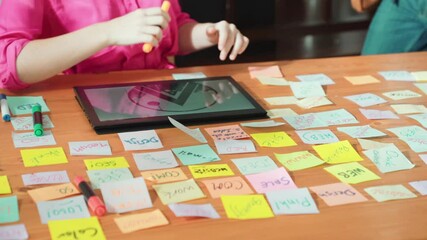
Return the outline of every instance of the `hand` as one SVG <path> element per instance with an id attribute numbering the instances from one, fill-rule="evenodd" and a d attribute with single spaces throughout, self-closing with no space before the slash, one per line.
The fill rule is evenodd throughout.
<path id="1" fill-rule="evenodd" d="M 237 56 L 243 53 L 246 49 L 249 43 L 249 39 L 240 32 L 234 24 L 231 24 L 225 21 L 221 21 L 214 24 L 209 25 L 206 29 L 206 33 L 210 42 L 217 44 L 220 51 L 220 55 L 219 57 L 223 62 L 227 57 L 228 54 L 230 60 L 235 60 Z"/>
<path id="2" fill-rule="evenodd" d="M 232 98 L 234 94 L 238 94 L 239 90 L 230 82 L 226 81 L 204 81 L 203 84 L 203 90 L 205 97 L 205 106 L 208 107 L 212 105 L 213 103 L 217 103 L 221 104 L 223 103 L 228 99 Z"/>
<path id="3" fill-rule="evenodd" d="M 160 6 L 155 8 L 139 9 L 122 16 L 106 22 L 106 28 L 109 45 L 128 45 L 140 43 L 149 43 L 154 46 L 158 46 L 159 41 L 162 37 L 162 30 L 166 28 L 170 20 L 169 14 L 161 10 Z"/>

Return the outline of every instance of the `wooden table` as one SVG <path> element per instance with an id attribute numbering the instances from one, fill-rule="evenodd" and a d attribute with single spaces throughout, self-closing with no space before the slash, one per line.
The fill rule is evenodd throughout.
<path id="1" fill-rule="evenodd" d="M 117 134 L 98 135 L 94 132 L 75 98 L 72 87 L 76 85 L 89 85 L 120 82 L 130 82 L 171 79 L 171 73 L 202 72 L 209 76 L 218 76 L 231 75 L 267 109 L 272 109 L 262 98 L 293 95 L 289 87 L 264 86 L 254 79 L 249 78 L 248 66 L 262 66 L 279 65 L 288 80 L 296 80 L 295 76 L 300 74 L 325 73 L 337 83 L 325 87 L 328 97 L 335 105 L 304 110 L 294 105 L 290 107 L 299 114 L 344 108 L 350 112 L 360 121 L 360 125 L 368 124 L 391 135 L 377 140 L 394 143 L 417 166 L 410 170 L 381 174 L 369 159 L 362 155 L 365 160 L 360 163 L 379 175 L 382 179 L 353 185 L 370 200 L 368 202 L 329 207 L 316 195 L 312 194 L 320 210 L 320 214 L 310 215 L 283 215 L 268 219 L 239 221 L 227 219 L 220 200 L 210 198 L 193 201 L 190 203 L 212 203 L 222 218 L 218 220 L 181 218 L 177 218 L 166 206 L 162 205 L 153 188 L 149 188 L 154 207 L 161 209 L 170 222 L 168 226 L 135 232 L 131 234 L 121 234 L 113 219 L 119 215 L 112 214 L 99 218 L 107 239 L 279 239 L 427 239 L 427 198 L 422 196 L 409 186 L 407 182 L 427 179 L 427 167 L 417 155 L 386 129 L 392 127 L 419 124 L 406 116 L 402 116 L 397 120 L 367 120 L 359 111 L 357 105 L 342 98 L 349 95 L 368 92 L 380 95 L 387 91 L 408 89 L 422 94 L 411 82 L 385 82 L 376 72 L 387 70 L 406 70 L 411 71 L 426 70 L 427 52 L 415 53 L 390 55 L 286 61 L 185 68 L 172 70 L 148 70 L 85 75 L 59 76 L 20 92 L 14 93 L 3 91 L 7 94 L 20 96 L 43 96 L 51 111 L 49 115 L 54 124 L 53 133 L 58 146 L 63 147 L 70 163 L 64 164 L 31 168 L 25 168 L 18 149 L 14 148 L 11 136 L 14 127 L 9 123 L 0 123 L 0 131 L 3 139 L 0 148 L 0 175 L 8 175 L 13 192 L 19 199 L 20 223 L 25 223 L 31 239 L 48 239 L 49 233 L 47 225 L 41 224 L 36 205 L 26 192 L 36 187 L 23 187 L 21 175 L 35 172 L 67 170 L 70 179 L 86 170 L 83 160 L 88 157 L 69 156 L 68 142 L 73 141 L 98 140 L 108 140 L 112 148 L 113 156 L 124 156 L 129 162 L 131 171 L 135 177 L 140 175 L 132 156 L 132 151 L 124 151 Z M 297 142 L 299 146 L 273 149 L 257 147 L 258 153 L 233 155 L 221 155 L 221 163 L 228 163 L 236 174 L 241 174 L 230 159 L 235 158 L 267 155 L 276 160 L 273 153 L 288 153 L 303 150 L 313 151 L 312 146 L 303 144 L 289 124 L 269 129 L 260 129 L 244 128 L 249 133 L 272 131 L 285 131 Z M 403 184 L 417 194 L 418 198 L 378 203 L 362 189 L 368 187 L 388 184 Z M 338 182 L 338 180 L 324 170 L 325 165 L 290 173 L 298 187 L 307 187 Z M 199 144 L 195 140 L 174 128 L 156 130 L 166 149 Z M 351 85 L 343 76 L 372 75 L 380 79 L 382 83 L 357 86 Z M 391 110 L 390 103 L 411 103 L 426 104 L 427 98 L 423 93 L 423 98 L 395 101 L 373 107 L 374 109 Z M 348 139 L 360 154 L 362 149 L 355 139 L 336 131 L 336 125 L 330 127 L 341 141 Z M 201 128 L 225 125 L 224 123 L 196 126 Z M 183 171 L 190 177 L 188 167 L 182 166 Z M 198 183 L 208 197 L 209 195 L 204 185 Z M 213 141 L 209 139 L 209 145 L 215 149 Z M 137 211 L 137 213 L 151 211 L 152 209 Z"/>

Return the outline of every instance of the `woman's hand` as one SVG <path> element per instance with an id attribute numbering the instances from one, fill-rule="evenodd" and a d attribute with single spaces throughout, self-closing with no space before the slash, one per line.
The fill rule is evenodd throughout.
<path id="1" fill-rule="evenodd" d="M 170 15 L 159 7 L 151 8 L 139 9 L 117 18 L 111 20 L 105 23 L 105 27 L 109 44 L 112 45 L 128 45 L 140 43 L 149 43 L 157 47 L 162 36 L 162 30 L 166 28 L 170 20 Z"/>
<path id="2" fill-rule="evenodd" d="M 206 29 L 206 33 L 209 41 L 213 43 L 218 45 L 218 49 L 220 50 L 220 54 L 219 58 L 222 60 L 226 59 L 229 54 L 229 60 L 235 60 L 237 56 L 243 53 L 246 49 L 249 43 L 249 39 L 240 32 L 234 24 L 229 23 L 225 21 L 220 21 L 220 22 L 213 24 L 208 25 Z"/>

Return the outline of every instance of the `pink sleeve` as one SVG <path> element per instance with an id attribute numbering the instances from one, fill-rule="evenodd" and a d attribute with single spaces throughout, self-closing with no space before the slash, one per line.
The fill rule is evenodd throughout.
<path id="1" fill-rule="evenodd" d="M 195 22 L 195 20 L 191 18 L 190 17 L 188 13 L 182 12 L 180 5 L 178 0 L 175 2 L 177 3 L 172 3 L 171 5 L 173 9 L 175 16 L 176 14 L 177 23 L 178 27 L 180 27 L 185 24 L 191 22 Z"/>
<path id="2" fill-rule="evenodd" d="M 17 76 L 16 63 L 17 57 L 25 45 L 30 41 L 40 36 L 42 29 L 44 9 L 44 0 L 2 0 L 0 4 L 0 70 L 0 88 L 15 90 L 26 88 L 30 85 L 22 82 Z"/>

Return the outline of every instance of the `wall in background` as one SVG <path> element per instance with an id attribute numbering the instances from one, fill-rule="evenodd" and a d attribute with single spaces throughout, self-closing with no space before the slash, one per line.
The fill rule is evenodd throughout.
<path id="1" fill-rule="evenodd" d="M 225 19 L 236 24 L 243 33 L 250 38 L 251 42 L 247 51 L 234 62 L 252 62 L 291 59 L 328 57 L 360 54 L 364 39 L 372 14 L 357 14 L 351 7 L 350 0 L 218 0 L 180 0 L 183 10 L 189 13 L 195 19 L 201 22 L 215 22 Z M 186 56 L 176 57 L 177 66 L 186 66 L 220 64 L 229 63 L 229 61 L 221 62 L 218 58 L 219 53 L 215 47 Z"/>

